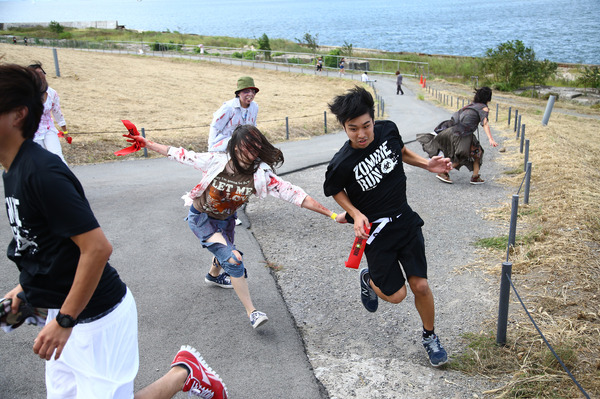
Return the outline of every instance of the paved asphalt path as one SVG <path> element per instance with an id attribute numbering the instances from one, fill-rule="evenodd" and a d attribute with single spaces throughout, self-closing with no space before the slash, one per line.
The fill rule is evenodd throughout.
<path id="1" fill-rule="evenodd" d="M 184 220 L 187 213 L 180 196 L 194 186 L 199 179 L 195 169 L 164 159 L 138 160 L 72 167 L 73 171 L 81 181 L 98 220 L 114 249 L 110 262 L 118 271 L 132 291 L 138 304 L 140 367 L 136 383 L 138 389 L 157 379 L 167 371 L 174 355 L 181 345 L 188 344 L 197 348 L 209 364 L 224 380 L 232 398 L 328 398 L 327 393 L 315 377 L 293 319 L 266 265 L 260 246 L 255 240 L 244 216 L 245 225 L 237 228 L 236 244 L 244 253 L 244 260 L 249 273 L 249 286 L 255 306 L 269 315 L 269 323 L 254 331 L 234 291 L 208 286 L 203 281 L 211 260 L 210 252 L 202 249 Z M 23 326 L 11 334 L 0 333 L 0 399 L 26 398 L 45 398 L 44 363 L 32 353 L 33 341 L 39 329 L 31 326 Z M 401 133 L 406 141 L 414 140 L 415 133 L 431 130 L 437 122 L 448 117 L 449 113 L 417 99 L 414 93 L 417 85 L 406 85 L 404 96 L 395 96 L 395 79 L 383 78 L 375 86 L 386 102 L 386 115 L 399 125 Z M 345 134 L 341 132 L 305 140 L 279 144 L 287 160 L 278 173 L 285 174 L 311 166 L 326 163 L 346 140 Z M 3 256 L 0 260 L 0 295 L 13 288 L 19 279 L 16 267 Z M 5 219 L 0 224 L 0 246 L 7 246 L 12 235 Z"/>

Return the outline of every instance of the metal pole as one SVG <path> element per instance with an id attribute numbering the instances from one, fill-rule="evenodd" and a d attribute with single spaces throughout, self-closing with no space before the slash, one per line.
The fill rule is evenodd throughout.
<path id="1" fill-rule="evenodd" d="M 508 126 L 510 126 L 511 116 L 511 111 L 512 107 L 509 107 L 508 112 Z"/>
<path id="2" fill-rule="evenodd" d="M 533 163 L 529 162 L 527 163 L 526 174 L 525 186 L 524 197 L 524 203 L 527 204 L 529 203 L 529 198 L 530 184 L 532 169 L 532 164 Z"/>
<path id="3" fill-rule="evenodd" d="M 324 111 L 324 132 L 326 135 L 327 131 L 327 113 L 328 112 Z"/>
<path id="4" fill-rule="evenodd" d="M 517 108 L 515 111 L 515 118 L 513 131 L 516 132 L 518 120 L 519 112 Z"/>
<path id="5" fill-rule="evenodd" d="M 555 100 L 555 96 L 554 95 L 550 95 L 548 101 L 546 109 L 543 118 L 542 123 L 543 127 L 547 125 L 552 111 Z"/>
<path id="6" fill-rule="evenodd" d="M 55 48 L 53 48 L 54 63 L 55 65 L 56 76 L 59 77 L 61 76 L 60 73 L 58 58 L 57 53 L 57 49 Z"/>
<path id="7" fill-rule="evenodd" d="M 286 140 L 289 140 L 289 119 L 286 115 Z"/>
<path id="8" fill-rule="evenodd" d="M 523 125 L 523 131 L 521 132 L 520 149 L 520 153 L 523 153 L 523 149 L 525 136 L 525 131 L 524 129 L 525 125 Z"/>
<path id="9" fill-rule="evenodd" d="M 496 122 L 498 121 L 498 113 L 499 109 L 499 105 L 497 102 L 496 107 L 495 123 Z"/>
<path id="10" fill-rule="evenodd" d="M 519 133 L 521 130 L 521 121 L 522 115 L 519 115 L 518 121 L 517 136 L 518 138 Z"/>
<path id="11" fill-rule="evenodd" d="M 510 294 L 510 284 L 509 280 L 512 270 L 512 263 L 507 261 L 502 263 L 502 270 L 500 286 L 498 321 L 497 330 L 496 345 L 506 345 L 506 339 L 508 315 Z"/>
<path id="12" fill-rule="evenodd" d="M 381 99 L 382 103 L 382 116 L 384 115 L 385 111 L 385 102 L 383 98 Z"/>
<path id="13" fill-rule="evenodd" d="M 528 163 L 529 153 L 530 140 L 528 138 L 526 141 L 525 139 L 525 143 L 524 162 L 524 169 L 525 171 Z"/>
<path id="14" fill-rule="evenodd" d="M 148 158 L 148 151 L 146 147 L 144 147 L 144 157 Z M 142 127 L 141 130 L 142 137 L 146 138 L 145 133 L 145 128 Z"/>
<path id="15" fill-rule="evenodd" d="M 515 245 L 516 231 L 516 226 L 518 209 L 519 195 L 515 193 L 512 197 L 511 215 L 508 242 L 509 247 Z"/>

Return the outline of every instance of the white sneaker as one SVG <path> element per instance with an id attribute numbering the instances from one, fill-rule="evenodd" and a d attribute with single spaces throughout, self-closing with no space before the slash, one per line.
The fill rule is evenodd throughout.
<path id="1" fill-rule="evenodd" d="M 253 329 L 254 327 L 255 329 L 268 321 L 268 318 L 266 314 L 257 310 L 254 310 L 250 315 L 250 321 L 252 325 Z"/>

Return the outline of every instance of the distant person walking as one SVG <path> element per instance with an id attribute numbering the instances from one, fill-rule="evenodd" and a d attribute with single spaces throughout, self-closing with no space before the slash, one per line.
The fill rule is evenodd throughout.
<path id="1" fill-rule="evenodd" d="M 225 102 L 213 115 L 213 119 L 210 125 L 210 129 L 208 143 L 208 152 L 216 151 L 225 152 L 229 141 L 233 132 L 237 126 L 244 125 L 251 125 L 256 126 L 257 122 L 257 116 L 259 108 L 257 103 L 253 101 L 259 90 L 256 86 L 252 77 L 248 76 L 238 78 L 235 94 L 235 98 Z"/>
<path id="2" fill-rule="evenodd" d="M 345 58 L 342 57 L 339 63 L 339 74 L 340 76 L 345 75 Z"/>
<path id="3" fill-rule="evenodd" d="M 399 70 L 396 71 L 397 81 L 397 96 L 400 92 L 402 96 L 404 93 L 401 86 L 402 86 L 403 78 L 403 77 Z"/>
<path id="4" fill-rule="evenodd" d="M 13 39 L 13 44 L 17 44 L 17 40 L 16 37 L 13 36 L 12 41 Z"/>
<path id="5" fill-rule="evenodd" d="M 439 124 L 434 130 L 436 134 L 417 134 L 417 140 L 422 146 L 424 151 L 431 157 L 436 156 L 441 152 L 452 161 L 453 170 L 465 166 L 472 172 L 470 183 L 474 185 L 483 184 L 484 182 L 479 173 L 484 151 L 480 144 L 479 137 L 474 134 L 480 124 L 484 130 L 492 147 L 496 147 L 498 145 L 493 138 L 490 129 L 488 117 L 489 111 L 488 104 L 492 97 L 492 90 L 488 87 L 483 87 L 475 91 L 473 102 L 454 113 L 450 119 Z M 453 184 L 448 172 L 436 174 L 438 179 L 449 184 Z"/>
<path id="6" fill-rule="evenodd" d="M 322 57 L 318 57 L 316 65 L 316 72 L 322 73 L 323 59 Z"/>
<path id="7" fill-rule="evenodd" d="M 55 123 L 60 126 L 64 135 L 68 138 L 68 131 L 64 116 L 61 109 L 59 96 L 55 90 L 48 86 L 45 72 L 40 61 L 28 67 L 38 74 L 45 88 L 43 96 L 44 106 L 44 111 L 38 128 L 34 137 L 35 142 L 47 150 L 59 156 L 64 163 L 67 164 L 62 152 L 62 149 L 58 135 L 59 132 L 55 126 Z"/>
<path id="8" fill-rule="evenodd" d="M 241 125 L 235 129 L 229 141 L 227 152 L 198 153 L 181 148 L 171 147 L 153 142 L 141 136 L 129 136 L 129 140 L 178 162 L 196 168 L 201 174 L 201 180 L 184 198 L 186 205 L 190 206 L 187 219 L 189 227 L 199 239 L 203 247 L 208 249 L 214 256 L 213 266 L 210 272 L 215 271 L 211 281 L 222 288 L 233 288 L 244 306 L 252 327 L 256 328 L 268 321 L 267 314 L 256 309 L 250 296 L 242 254 L 236 247 L 234 241 L 236 211 L 254 194 L 261 198 L 270 195 L 329 217 L 336 221 L 343 219 L 326 208 L 304 192 L 301 188 L 282 179 L 273 172 L 273 168 L 283 163 L 283 153 L 272 145 L 256 127 L 251 125 Z M 281 220 L 286 220 L 283 214 Z"/>
<path id="9" fill-rule="evenodd" d="M 24 40 L 24 45 L 27 46 L 28 44 L 28 38 L 26 37 L 24 37 L 23 42 Z"/>

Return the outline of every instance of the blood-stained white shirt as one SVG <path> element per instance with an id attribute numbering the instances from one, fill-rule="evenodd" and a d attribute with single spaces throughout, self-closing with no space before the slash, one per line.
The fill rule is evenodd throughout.
<path id="1" fill-rule="evenodd" d="M 169 159 L 191 166 L 198 170 L 202 173 L 201 181 L 189 192 L 182 196 L 186 206 L 190 206 L 195 198 L 199 197 L 207 188 L 217 175 L 225 169 L 226 165 L 230 158 L 227 153 L 221 152 L 198 153 L 175 147 L 170 147 L 167 155 Z M 307 194 L 303 189 L 288 182 L 276 175 L 266 163 L 261 162 L 258 169 L 254 174 L 254 186 L 256 190 L 256 195 L 263 200 L 268 195 L 284 200 L 300 207 L 307 196 Z"/>
<path id="2" fill-rule="evenodd" d="M 226 151 L 229 140 L 235 128 L 240 125 L 244 125 L 248 124 L 256 126 L 258 110 L 258 104 L 252 100 L 248 108 L 242 108 L 238 97 L 233 99 L 225 102 L 213 115 L 213 119 L 211 123 L 208 142 L 208 151 Z"/>
<path id="3" fill-rule="evenodd" d="M 52 132 L 58 135 L 58 131 L 55 126 L 55 122 L 60 126 L 65 126 L 66 124 L 64 117 L 61 110 L 59 97 L 56 91 L 48 86 L 47 93 L 47 98 L 44 104 L 44 109 L 37 132 L 36 132 L 34 137 L 37 139 L 43 139 L 48 132 Z"/>

